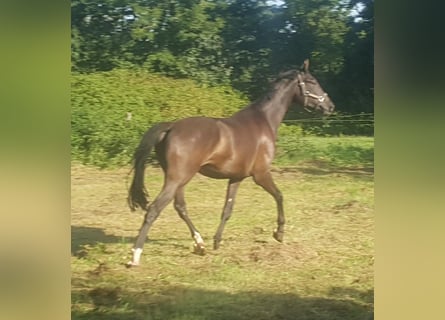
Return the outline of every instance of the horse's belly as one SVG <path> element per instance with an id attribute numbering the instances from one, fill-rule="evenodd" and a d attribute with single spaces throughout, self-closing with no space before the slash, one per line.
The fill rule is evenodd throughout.
<path id="1" fill-rule="evenodd" d="M 211 164 L 206 164 L 200 168 L 199 172 L 205 176 L 212 178 L 219 179 L 241 179 L 246 177 L 249 175 L 246 171 L 241 168 L 236 168 L 225 165 L 226 166 L 218 167 Z"/>

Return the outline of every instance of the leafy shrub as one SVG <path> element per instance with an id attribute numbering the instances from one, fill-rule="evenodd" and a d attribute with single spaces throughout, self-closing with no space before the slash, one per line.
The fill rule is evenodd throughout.
<path id="1" fill-rule="evenodd" d="M 154 123 L 199 115 L 203 115 L 211 117 L 227 117 L 247 104 L 247 100 L 240 94 L 227 87 L 206 88 L 198 87 L 193 81 L 184 79 L 178 80 L 147 73 L 142 71 L 118 70 L 108 72 L 101 72 L 90 74 L 73 74 L 71 86 L 71 102 L 72 106 L 71 127 L 72 158 L 87 164 L 97 165 L 103 167 L 128 163 L 132 154 L 144 132 Z"/>
<path id="2" fill-rule="evenodd" d="M 200 87 L 190 80 L 169 78 L 141 71 L 113 70 L 114 71 L 89 74 L 72 74 L 72 88 L 71 92 L 72 112 L 71 125 L 72 159 L 102 167 L 120 165 L 128 163 L 144 132 L 152 125 L 157 122 L 173 120 L 191 116 L 202 115 L 213 117 L 224 117 L 229 116 L 246 105 L 248 100 L 228 87 L 204 88 Z M 308 134 L 318 134 L 316 125 L 310 126 L 305 122 L 298 124 L 280 124 L 277 144 L 276 163 L 282 165 L 295 164 L 301 161 L 312 160 L 325 160 L 332 164 L 341 165 L 351 165 L 370 164 L 373 160 L 373 141 L 372 137 L 367 140 L 334 138 L 308 137 Z M 321 133 L 325 134 L 330 129 L 339 129 L 327 126 Z"/>

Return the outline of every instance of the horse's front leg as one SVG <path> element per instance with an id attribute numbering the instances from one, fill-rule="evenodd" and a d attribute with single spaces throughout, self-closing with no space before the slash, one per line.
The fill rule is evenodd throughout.
<path id="1" fill-rule="evenodd" d="M 278 212 L 277 221 L 277 229 L 273 231 L 273 236 L 277 241 L 282 242 L 283 240 L 285 220 L 284 212 L 283 207 L 283 197 L 280 191 L 276 186 L 269 171 L 258 174 L 253 176 L 255 182 L 259 185 L 270 194 L 274 197 L 277 205 L 277 214 Z"/>

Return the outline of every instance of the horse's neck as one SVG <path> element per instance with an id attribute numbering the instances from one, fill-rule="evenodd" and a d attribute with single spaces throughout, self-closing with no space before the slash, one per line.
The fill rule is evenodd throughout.
<path id="1" fill-rule="evenodd" d="M 294 93 L 292 84 L 287 84 L 289 85 L 271 91 L 260 101 L 258 103 L 256 107 L 263 113 L 274 133 L 276 134 L 277 130 L 285 115 L 292 101 Z"/>

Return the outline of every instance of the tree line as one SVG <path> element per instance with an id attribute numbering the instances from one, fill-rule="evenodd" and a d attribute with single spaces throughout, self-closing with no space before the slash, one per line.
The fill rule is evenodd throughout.
<path id="1" fill-rule="evenodd" d="M 356 114 L 373 112 L 373 29 L 374 25 L 373 0 L 174 0 L 71 0 L 72 72 L 78 74 L 86 74 L 117 69 L 141 69 L 171 77 L 191 79 L 203 86 L 229 86 L 243 93 L 252 100 L 266 91 L 269 81 L 281 71 L 299 66 L 305 58 L 310 58 L 312 71 L 332 97 L 339 111 Z"/>

